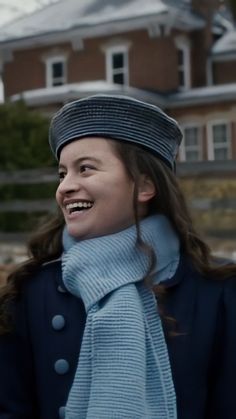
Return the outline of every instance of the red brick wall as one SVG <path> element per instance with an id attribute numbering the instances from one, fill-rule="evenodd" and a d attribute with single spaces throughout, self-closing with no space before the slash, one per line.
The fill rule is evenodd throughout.
<path id="1" fill-rule="evenodd" d="M 209 50 L 213 42 L 212 25 L 212 21 L 215 10 L 220 6 L 220 0 L 192 0 L 192 6 L 194 11 L 202 17 L 203 17 L 206 23 L 204 28 L 194 31 L 192 35 L 192 78 L 194 87 L 200 87 L 206 85 L 206 68 L 207 58 L 209 54 Z"/>
<path id="2" fill-rule="evenodd" d="M 177 72 L 177 51 L 173 39 L 170 37 L 165 37 L 149 38 L 147 31 L 142 31 L 131 34 L 130 38 L 132 43 L 129 56 L 130 68 L 130 84 L 133 86 L 145 89 L 150 89 L 160 91 L 168 91 L 176 89 L 178 85 Z"/>
<path id="3" fill-rule="evenodd" d="M 129 52 L 130 85 L 134 87 L 162 91 L 169 91 L 177 88 L 177 57 L 175 44 L 171 37 L 162 37 L 150 38 L 147 31 L 138 31 L 114 36 L 119 39 L 121 44 L 128 41 L 131 45 Z M 22 91 L 35 89 L 45 87 L 45 64 L 42 58 L 56 48 L 54 47 L 46 47 L 42 48 L 32 49 L 13 52 L 13 61 L 5 64 L 3 76 L 6 97 Z M 69 43 L 58 46 L 58 55 L 62 52 L 68 53 L 68 82 L 70 83 L 106 79 L 105 58 L 105 54 L 101 48 L 113 37 L 100 37 L 102 38 L 89 39 L 84 41 L 84 49 L 80 51 L 73 51 L 72 47 Z"/>
<path id="4" fill-rule="evenodd" d="M 235 61 L 215 62 L 213 65 L 213 74 L 214 84 L 220 84 L 235 83 L 236 79 L 236 61 L 234 60 Z"/>
<path id="5" fill-rule="evenodd" d="M 201 117 L 203 121 L 208 119 L 207 116 L 209 113 L 209 120 L 213 120 L 211 115 L 215 113 L 220 114 L 220 113 L 232 115 L 233 105 L 229 101 L 228 103 L 216 104 L 209 104 L 198 106 L 189 106 L 168 110 L 167 108 L 166 112 L 171 116 L 181 123 L 181 119 L 184 118 L 184 120 L 188 119 L 188 114 L 190 122 L 193 114 L 195 119 L 198 116 L 201 121 Z M 236 159 L 236 124 L 232 119 L 231 125 L 232 151 L 232 159 Z M 206 122 L 203 126 L 203 160 L 207 159 L 207 135 Z"/>
<path id="6" fill-rule="evenodd" d="M 75 51 L 71 50 L 70 59 L 68 63 L 68 82 L 71 83 L 98 80 L 105 80 L 105 62 L 103 53 L 99 47 L 99 43 L 97 39 L 84 40 L 84 49 L 80 51 Z"/>
<path id="7" fill-rule="evenodd" d="M 192 67 L 191 65 L 192 74 L 191 72 L 192 78 L 192 87 L 201 87 L 205 85 L 206 85 L 206 65 L 208 53 L 208 49 L 205 45 L 205 40 L 206 32 L 204 31 L 196 31 L 196 32 L 192 34 L 192 44 L 191 55 Z"/>
<path id="8" fill-rule="evenodd" d="M 25 90 L 30 90 L 45 87 L 46 81 L 46 77 L 45 64 L 43 60 L 43 56 L 49 52 L 49 48 L 43 47 L 45 48 L 30 49 L 13 52 L 13 61 L 5 64 L 4 69 L 3 76 L 3 80 L 5 88 L 5 93 L 6 97 L 10 96 L 14 94 L 19 93 Z M 69 44 L 64 44 L 62 47 L 63 51 L 69 52 L 71 48 Z"/>
<path id="9" fill-rule="evenodd" d="M 130 44 L 129 53 L 129 82 L 132 87 L 165 91 L 172 90 L 177 88 L 177 53 L 173 39 L 170 37 L 154 38 L 150 38 L 147 32 L 143 30 L 126 33 L 112 37 L 102 37 L 94 39 L 85 40 L 84 44 L 85 48 L 77 57 L 77 70 L 73 68 L 73 80 L 76 81 L 76 77 L 80 74 L 80 80 L 78 81 L 105 79 L 106 75 L 104 46 L 107 45 L 108 41 L 114 39 L 119 39 L 120 44 L 128 42 Z M 76 63 L 76 58 L 73 56 L 70 61 Z M 81 74 L 79 71 L 81 68 Z"/>

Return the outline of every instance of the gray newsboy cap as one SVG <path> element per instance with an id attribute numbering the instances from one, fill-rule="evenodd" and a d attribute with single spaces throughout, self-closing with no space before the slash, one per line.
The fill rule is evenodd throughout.
<path id="1" fill-rule="evenodd" d="M 126 96 L 118 95 L 107 95 L 99 94 L 71 102 L 63 106 L 55 115 L 52 119 L 50 127 L 49 140 L 51 148 L 56 158 L 59 159 L 60 151 L 65 145 L 74 140 L 86 137 L 92 137 L 97 136 L 119 140 L 123 142 L 132 143 L 145 149 L 155 154 L 173 169 L 175 164 L 175 160 L 182 137 L 181 131 L 176 121 L 168 116 L 159 107 Z"/>

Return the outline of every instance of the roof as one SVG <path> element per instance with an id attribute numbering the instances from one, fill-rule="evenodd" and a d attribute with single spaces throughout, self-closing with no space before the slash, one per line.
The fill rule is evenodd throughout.
<path id="1" fill-rule="evenodd" d="M 218 10 L 214 13 L 213 17 L 212 26 L 212 30 L 215 35 L 219 36 L 223 35 L 226 31 L 230 30 L 234 27 L 233 18 L 232 14 L 229 8 L 225 6 L 220 6 Z"/>
<path id="2" fill-rule="evenodd" d="M 111 84 L 103 80 L 99 81 L 77 83 L 48 88 L 44 88 L 22 92 L 21 94 L 17 94 L 10 97 L 10 101 L 24 100 L 28 106 L 33 107 L 64 103 L 94 94 L 100 93 L 129 95 L 133 97 L 159 106 L 164 109 L 168 108 L 169 109 L 198 105 L 210 104 L 236 100 L 236 83 L 220 85 L 189 89 L 190 90 L 168 94 L 163 94 L 116 84 Z"/>
<path id="3" fill-rule="evenodd" d="M 58 34 L 64 34 L 70 31 L 80 30 L 81 36 L 96 36 L 96 28 L 100 28 L 99 35 L 101 32 L 101 27 L 105 31 L 109 30 L 113 33 L 116 29 L 114 25 L 118 24 L 118 29 L 122 30 L 132 29 L 132 24 L 142 27 L 148 21 L 154 23 L 160 18 L 165 23 L 171 22 L 175 26 L 188 30 L 204 27 L 205 23 L 203 19 L 191 12 L 190 8 L 184 6 L 185 2 L 181 0 L 175 5 L 166 3 L 166 0 L 66 0 L 61 0 L 12 22 L 7 24 L 0 28 L 0 44 L 23 40 L 29 38 L 48 36 Z"/>
<path id="4" fill-rule="evenodd" d="M 144 90 L 127 86 L 123 86 L 118 84 L 114 84 L 101 80 L 97 80 L 99 81 L 83 82 L 79 83 L 67 84 L 61 86 L 49 87 L 26 91 L 19 94 L 16 94 L 10 97 L 10 101 L 17 101 L 21 99 L 24 100 L 27 105 L 34 107 L 59 103 L 63 103 L 80 98 L 86 97 L 93 94 L 103 93 L 112 94 L 121 94 L 126 95 L 155 104 L 158 102 L 161 107 L 165 107 L 165 102 L 164 95 L 161 95 Z"/>
<path id="5" fill-rule="evenodd" d="M 236 83 L 231 83 L 227 84 L 215 85 L 204 87 L 194 88 L 184 91 L 172 94 L 169 97 L 168 95 L 170 107 L 173 108 L 179 107 L 199 105 L 210 104 L 232 101 L 236 101 Z"/>
<path id="6" fill-rule="evenodd" d="M 213 46 L 211 52 L 213 56 L 224 55 L 224 56 L 229 54 L 236 53 L 236 29 L 234 29 L 227 31 L 226 34 L 221 37 Z"/>

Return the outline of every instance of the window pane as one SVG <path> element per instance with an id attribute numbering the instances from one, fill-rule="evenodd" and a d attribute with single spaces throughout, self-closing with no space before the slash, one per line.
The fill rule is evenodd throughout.
<path id="1" fill-rule="evenodd" d="M 192 127 L 190 128 L 185 128 L 184 132 L 185 138 L 185 145 L 188 146 L 198 146 L 198 128 L 196 127 Z"/>
<path id="2" fill-rule="evenodd" d="M 185 157 L 186 161 L 199 161 L 201 158 L 201 145 L 200 140 L 201 142 L 200 134 L 201 132 L 199 127 L 197 126 L 190 126 L 184 128 L 184 143 Z"/>
<path id="3" fill-rule="evenodd" d="M 124 54 L 122 53 L 115 53 L 114 55 L 113 53 L 112 60 L 112 65 L 113 69 L 122 68 L 124 67 Z"/>
<path id="4" fill-rule="evenodd" d="M 182 66 L 184 62 L 184 54 L 182 49 L 178 49 L 178 66 Z"/>
<path id="5" fill-rule="evenodd" d="M 56 62 L 58 63 L 53 63 L 52 68 L 53 78 L 63 77 L 63 63 L 61 62 Z"/>
<path id="6" fill-rule="evenodd" d="M 217 125 L 214 125 L 213 128 L 213 141 L 215 144 L 218 143 L 222 143 L 227 142 L 227 128 L 226 124 L 221 124 Z"/>
<path id="7" fill-rule="evenodd" d="M 122 73 L 118 74 L 113 75 L 113 82 L 117 84 L 122 84 L 123 86 L 124 82 L 124 74 Z"/>
<path id="8" fill-rule="evenodd" d="M 199 153 L 196 149 L 196 151 L 187 151 L 186 149 L 186 161 L 198 161 L 199 159 Z"/>
<path id="9" fill-rule="evenodd" d="M 184 86 L 185 81 L 184 78 L 184 72 L 182 71 L 180 71 L 178 72 L 179 86 Z"/>
<path id="10" fill-rule="evenodd" d="M 228 153 L 227 148 L 222 148 L 224 147 L 215 149 L 215 160 L 227 160 L 228 158 Z"/>

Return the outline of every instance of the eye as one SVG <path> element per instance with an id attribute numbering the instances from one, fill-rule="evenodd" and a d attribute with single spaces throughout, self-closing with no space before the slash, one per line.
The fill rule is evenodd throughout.
<path id="1" fill-rule="evenodd" d="M 88 172 L 92 170 L 95 170 L 95 167 L 91 165 L 87 164 L 82 164 L 79 169 L 80 173 L 83 173 Z"/>
<path id="2" fill-rule="evenodd" d="M 62 171 L 59 171 L 58 173 L 59 181 L 62 182 L 62 181 L 65 177 L 66 176 L 66 172 Z"/>

